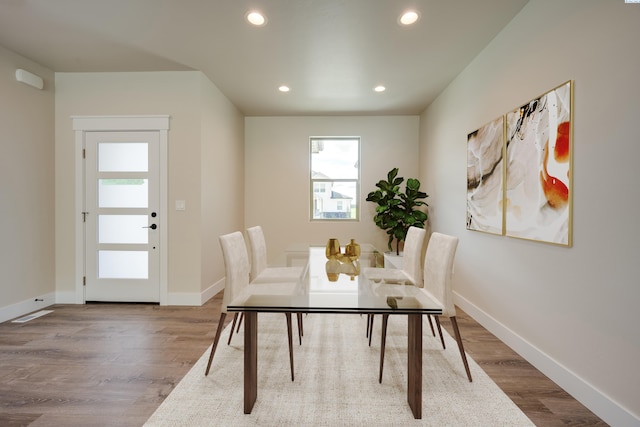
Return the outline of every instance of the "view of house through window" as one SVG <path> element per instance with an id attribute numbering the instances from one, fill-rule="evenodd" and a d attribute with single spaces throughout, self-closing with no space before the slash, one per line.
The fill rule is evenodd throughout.
<path id="1" fill-rule="evenodd" d="M 311 205 L 311 220 L 357 220 L 359 216 L 359 209 L 358 202 L 360 173 L 359 169 L 360 137 L 310 137 L 311 189 L 312 198 Z"/>

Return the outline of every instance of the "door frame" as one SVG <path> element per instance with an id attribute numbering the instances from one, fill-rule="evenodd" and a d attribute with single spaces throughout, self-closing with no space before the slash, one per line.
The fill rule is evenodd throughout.
<path id="1" fill-rule="evenodd" d="M 159 275 L 160 297 L 160 305 L 168 305 L 168 207 L 167 203 L 168 191 L 168 145 L 169 115 L 146 115 L 144 116 L 71 116 L 75 133 L 75 246 L 76 250 L 75 293 L 75 300 L 77 304 L 85 304 L 85 290 L 84 286 L 85 266 L 85 257 L 84 248 L 85 242 L 83 217 L 85 176 L 83 164 L 83 152 L 85 132 L 94 131 L 159 131 L 159 209 L 160 249 L 159 259 L 160 267 Z"/>

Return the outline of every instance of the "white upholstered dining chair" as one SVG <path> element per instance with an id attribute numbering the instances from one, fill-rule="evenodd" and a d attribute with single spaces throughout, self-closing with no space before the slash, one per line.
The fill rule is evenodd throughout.
<path id="1" fill-rule="evenodd" d="M 459 238 L 441 233 L 433 232 L 428 242 L 424 263 L 424 287 L 422 291 L 428 294 L 433 299 L 442 305 L 442 316 L 449 317 L 467 376 L 471 383 L 472 379 L 456 318 L 456 310 L 453 300 L 452 279 L 455 255 Z M 384 359 L 384 342 L 381 349 L 380 366 L 380 383 L 382 380 L 382 375 Z M 439 316 L 435 316 L 437 326 L 444 349 L 445 347 Z M 386 335 L 386 324 L 383 319 L 383 343 Z"/>
<path id="2" fill-rule="evenodd" d="M 258 284 L 260 283 L 297 281 L 301 279 L 304 269 L 296 266 L 274 267 L 269 266 L 268 262 L 266 240 L 261 226 L 255 226 L 247 229 L 247 234 L 251 257 L 251 282 Z"/>
<path id="3" fill-rule="evenodd" d="M 221 307 L 221 314 L 216 332 L 214 337 L 211 351 L 205 373 L 205 375 L 208 375 L 221 333 L 224 328 L 224 323 L 227 313 L 227 305 L 245 289 L 249 285 L 250 271 L 250 266 L 244 238 L 241 232 L 237 231 L 232 233 L 220 236 L 219 239 L 221 245 L 225 268 L 225 285 Z M 287 324 L 291 375 L 292 381 L 294 378 L 293 355 L 291 321 L 291 313 L 285 313 Z M 234 320 L 234 325 L 237 318 L 239 313 L 235 313 Z M 233 324 L 230 331 L 233 335 Z"/>
<path id="4" fill-rule="evenodd" d="M 251 284 L 271 283 L 276 282 L 280 283 L 285 282 L 298 282 L 301 278 L 304 272 L 304 267 L 290 266 L 274 267 L 268 265 L 268 260 L 266 240 L 261 226 L 254 226 L 246 229 L 251 257 Z M 297 313 L 298 334 L 300 345 L 302 341 L 303 331 L 303 323 L 301 313 Z"/>
<path id="5" fill-rule="evenodd" d="M 422 252 L 426 231 L 422 228 L 411 226 L 408 230 L 404 241 L 403 260 L 403 264 L 402 268 L 393 268 L 385 267 L 383 268 L 369 267 L 365 269 L 365 278 L 372 280 L 404 281 L 409 281 L 418 286 L 422 286 Z"/>
<path id="6" fill-rule="evenodd" d="M 369 267 L 364 270 L 364 275 L 368 280 L 379 281 L 383 280 L 392 283 L 401 283 L 410 282 L 417 286 L 422 287 L 423 283 L 422 262 L 422 251 L 426 234 L 426 230 L 413 226 L 408 229 L 404 244 L 403 259 L 403 264 L 402 268 L 379 268 Z M 368 315 L 367 330 L 366 336 L 369 338 L 369 346 L 371 343 L 374 315 Z M 386 322 L 388 315 L 383 315 L 383 322 Z M 435 337 L 435 332 L 431 326 L 432 332 Z M 430 325 L 432 325 L 430 318 L 429 319 Z"/>

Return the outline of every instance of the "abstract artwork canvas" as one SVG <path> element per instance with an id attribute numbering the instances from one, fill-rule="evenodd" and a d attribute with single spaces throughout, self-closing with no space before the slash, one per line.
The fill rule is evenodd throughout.
<path id="1" fill-rule="evenodd" d="M 572 212 L 572 81 L 568 81 L 537 98 L 508 113 L 506 117 L 506 154 L 505 211 L 505 234 L 508 236 L 545 242 L 567 246 L 572 246 L 571 224 Z"/>
<path id="2" fill-rule="evenodd" d="M 467 140 L 467 229 L 503 235 L 503 179 L 504 171 L 503 167 L 504 131 L 504 120 L 502 116 L 486 124 L 468 135 Z"/>

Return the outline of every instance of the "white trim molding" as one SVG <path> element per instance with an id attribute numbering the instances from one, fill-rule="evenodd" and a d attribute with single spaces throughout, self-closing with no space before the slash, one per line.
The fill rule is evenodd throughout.
<path id="1" fill-rule="evenodd" d="M 23 301 L 0 308 L 0 323 L 23 316 L 30 313 L 43 309 L 56 303 L 55 297 L 55 293 L 50 293 L 31 298 L 29 298 Z"/>
<path id="2" fill-rule="evenodd" d="M 75 302 L 80 305 L 85 303 L 83 280 L 84 274 L 84 249 L 82 216 L 84 197 L 83 147 L 85 132 L 92 131 L 158 131 L 160 135 L 160 205 L 159 226 L 166 232 L 161 233 L 160 274 L 160 305 L 168 305 L 168 207 L 167 203 L 168 189 L 168 134 L 170 119 L 170 115 L 146 115 L 142 116 L 71 116 L 75 133 L 75 169 L 76 173 L 75 190 L 75 224 L 76 266 L 75 270 L 76 292 Z"/>
<path id="3" fill-rule="evenodd" d="M 218 293 L 224 289 L 225 282 L 223 278 L 200 293 L 168 293 L 168 305 L 183 306 L 201 306 Z"/>

